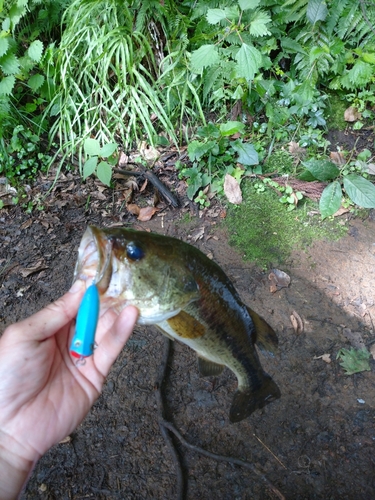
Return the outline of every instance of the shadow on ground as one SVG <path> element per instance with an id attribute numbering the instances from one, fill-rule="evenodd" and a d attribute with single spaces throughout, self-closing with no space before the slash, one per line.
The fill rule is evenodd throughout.
<path id="1" fill-rule="evenodd" d="M 374 313 L 375 223 L 371 220 L 350 222 L 349 235 L 337 242 L 318 242 L 304 252 L 297 253 L 281 268 L 292 277 L 289 288 L 270 294 L 268 275 L 246 262 L 228 245 L 225 233 L 203 219 L 195 219 L 190 227 L 179 223 L 180 212 L 167 212 L 142 226 L 187 240 L 197 227 L 204 227 L 204 237 L 194 242 L 203 251 L 211 254 L 233 281 L 244 301 L 268 320 L 278 333 L 280 342 L 279 354 L 274 358 L 262 358 L 262 364 L 277 382 L 282 392 L 280 399 L 238 424 L 229 424 L 228 413 L 237 382 L 228 369 L 217 379 L 199 378 L 194 351 L 175 343 L 165 392 L 169 417 L 188 441 L 213 452 L 253 462 L 288 499 L 370 499 L 374 494 L 375 391 L 373 371 L 347 376 L 334 357 L 340 348 L 349 347 L 352 337 L 347 332 L 357 332 L 369 347 L 375 340 L 372 319 Z M 175 473 L 171 459 L 159 431 L 153 385 L 162 354 L 163 338 L 153 327 L 137 329 L 112 369 L 101 396 L 86 419 L 67 442 L 55 446 L 37 464 L 22 499 L 175 499 Z M 18 211 L 0 212 L 2 283 L 0 290 L 0 329 L 36 311 L 65 292 L 70 286 L 79 241 L 87 223 L 102 224 L 101 214 L 84 212 L 84 208 L 69 207 L 58 212 L 29 216 Z M 216 498 L 222 500 L 276 498 L 251 471 L 229 464 L 214 461 L 189 451 L 176 442 L 183 464 L 187 485 L 186 498 L 190 500 Z M 290 319 L 295 310 L 305 323 L 301 335 L 294 332 Z M 327 353 L 331 354 L 331 364 L 315 358 Z M 40 265 L 40 270 L 29 274 L 24 270 Z"/>

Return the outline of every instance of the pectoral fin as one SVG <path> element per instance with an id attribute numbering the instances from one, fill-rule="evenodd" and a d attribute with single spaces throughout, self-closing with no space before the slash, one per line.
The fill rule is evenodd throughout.
<path id="1" fill-rule="evenodd" d="M 260 316 L 248 307 L 247 308 L 248 312 L 250 315 L 253 321 L 255 329 L 254 342 L 257 344 L 261 351 L 274 355 L 278 348 L 278 339 L 276 334 L 269 324 Z"/>
<path id="2" fill-rule="evenodd" d="M 204 377 L 207 376 L 217 376 L 221 374 L 224 368 L 224 365 L 221 365 L 208 360 L 199 356 L 198 357 L 198 366 L 200 374 Z"/>

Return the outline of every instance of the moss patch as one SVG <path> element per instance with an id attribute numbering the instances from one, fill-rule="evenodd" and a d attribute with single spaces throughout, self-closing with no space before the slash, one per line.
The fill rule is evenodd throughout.
<path id="1" fill-rule="evenodd" d="M 346 101 L 341 98 L 338 94 L 333 94 L 333 93 L 329 95 L 326 116 L 328 129 L 333 130 L 346 130 L 347 124 L 344 119 L 344 114 L 349 105 Z"/>
<path id="2" fill-rule="evenodd" d="M 232 206 L 228 211 L 226 222 L 229 232 L 229 240 L 231 244 L 239 248 L 246 260 L 251 260 L 263 267 L 270 267 L 285 262 L 293 249 L 303 249 L 309 246 L 316 239 L 338 239 L 346 233 L 347 228 L 339 224 L 337 220 L 322 220 L 317 216 L 312 217 L 306 214 L 313 207 L 307 202 L 295 210 L 287 212 L 285 206 L 279 202 L 277 194 L 270 190 L 257 194 L 250 181 L 243 185 L 243 203 L 239 206 Z"/>

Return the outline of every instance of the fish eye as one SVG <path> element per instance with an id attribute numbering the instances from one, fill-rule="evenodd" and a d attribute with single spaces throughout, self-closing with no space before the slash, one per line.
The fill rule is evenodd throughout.
<path id="1" fill-rule="evenodd" d="M 144 256 L 144 252 L 143 252 L 142 248 L 135 243 L 133 242 L 129 242 L 126 247 L 127 257 L 133 261 L 137 261 L 141 260 Z"/>

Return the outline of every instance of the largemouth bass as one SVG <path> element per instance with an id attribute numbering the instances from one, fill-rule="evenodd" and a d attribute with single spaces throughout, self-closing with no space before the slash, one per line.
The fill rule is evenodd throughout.
<path id="1" fill-rule="evenodd" d="M 105 229 L 89 226 L 83 236 L 80 244 L 74 278 L 86 280 L 87 286 L 95 282 L 99 290 L 101 309 L 115 308 L 118 312 L 128 305 L 135 305 L 139 310 L 138 323 L 144 325 L 156 325 L 166 336 L 180 341 L 195 350 L 198 356 L 199 371 L 204 376 L 220 374 L 225 366 L 234 372 L 238 381 L 238 388 L 234 396 L 229 416 L 231 422 L 238 422 L 247 417 L 253 412 L 280 397 L 280 390 L 270 376 L 263 371 L 254 343 L 263 350 L 274 353 L 277 347 L 277 336 L 268 323 L 243 303 L 233 285 L 222 269 L 197 248 L 177 239 L 156 234 L 123 228 Z"/>

